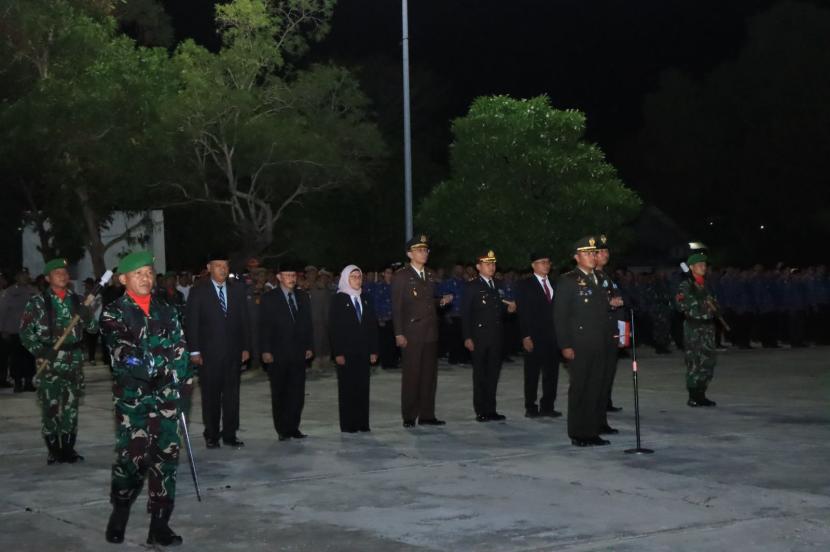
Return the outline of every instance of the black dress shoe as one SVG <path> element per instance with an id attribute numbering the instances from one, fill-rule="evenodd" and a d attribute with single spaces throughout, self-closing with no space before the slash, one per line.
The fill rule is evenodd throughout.
<path id="1" fill-rule="evenodd" d="M 590 444 L 587 440 L 581 439 L 572 438 L 571 441 L 572 445 L 579 447 L 586 447 L 590 446 Z"/>
<path id="2" fill-rule="evenodd" d="M 291 435 L 286 433 L 278 433 L 278 440 L 281 441 L 286 441 L 290 439 L 291 437 Z"/>
<path id="3" fill-rule="evenodd" d="M 436 426 L 445 425 L 446 423 L 445 421 L 437 419 L 438 418 L 433 418 L 431 419 L 419 419 L 418 421 L 419 425 L 431 425 Z"/>
<path id="4" fill-rule="evenodd" d="M 237 448 L 240 448 L 245 446 L 244 442 L 235 437 L 234 438 L 228 439 L 223 439 L 223 443 L 226 445 Z"/>
<path id="5" fill-rule="evenodd" d="M 415 421 L 413 420 L 404 420 L 403 423 L 403 427 L 406 428 L 411 428 L 415 427 Z"/>
<path id="6" fill-rule="evenodd" d="M 609 412 L 618 412 L 622 410 L 622 408 L 621 407 L 617 407 L 612 404 L 608 406 L 607 405 L 606 411 Z"/>
<path id="7" fill-rule="evenodd" d="M 698 401 L 699 406 L 706 407 L 712 407 L 716 406 L 716 402 L 709 399 L 702 395 L 700 399 Z"/>
<path id="8" fill-rule="evenodd" d="M 501 421 L 506 420 L 506 416 L 502 415 L 497 412 L 493 412 L 488 415 L 489 420 L 496 421 Z"/>
<path id="9" fill-rule="evenodd" d="M 218 439 L 210 439 L 206 438 L 206 448 L 211 449 L 216 449 L 221 447 L 220 443 Z"/>
<path id="10" fill-rule="evenodd" d="M 536 409 L 527 409 L 525 412 L 525 417 L 530 418 L 538 418 L 540 415 L 538 410 Z"/>
<path id="11" fill-rule="evenodd" d="M 618 434 L 619 432 L 620 431 L 607 425 L 600 427 L 599 434 L 601 435 L 614 434 Z"/>
<path id="12" fill-rule="evenodd" d="M 588 439 L 588 443 L 593 446 L 602 446 L 609 445 L 610 441 L 603 439 L 598 436 Z"/>
<path id="13" fill-rule="evenodd" d="M 302 439 L 307 437 L 307 435 L 302 433 L 300 430 L 295 430 L 289 435 L 293 438 L 298 439 Z"/>
<path id="14" fill-rule="evenodd" d="M 341 429 L 341 433 L 356 433 L 359 431 L 356 429 Z"/>
<path id="15" fill-rule="evenodd" d="M 562 413 L 553 409 L 549 410 L 540 410 L 539 415 L 543 417 L 557 418 L 562 416 Z"/>
<path id="16" fill-rule="evenodd" d="M 475 416 L 475 418 L 477 422 L 486 422 L 490 420 L 490 418 L 486 415 L 480 414 Z"/>
<path id="17" fill-rule="evenodd" d="M 371 429 L 367 426 L 368 427 L 363 427 L 358 430 L 360 432 L 371 432 Z"/>

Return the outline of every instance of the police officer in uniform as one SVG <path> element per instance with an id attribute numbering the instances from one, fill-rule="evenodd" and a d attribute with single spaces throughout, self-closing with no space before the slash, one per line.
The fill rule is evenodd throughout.
<path id="1" fill-rule="evenodd" d="M 554 322 L 557 338 L 570 378 L 568 397 L 568 432 L 573 445 L 580 447 L 610 444 L 607 440 L 600 438 L 601 421 L 599 411 L 605 407 L 607 397 L 603 395 L 603 383 L 606 377 L 609 342 L 613 339 L 608 329 L 608 314 L 609 302 L 607 294 L 594 271 L 596 264 L 596 238 L 586 236 L 574 244 L 576 268 L 562 276 L 559 280 L 554 306 Z"/>
<path id="2" fill-rule="evenodd" d="M 607 363 L 602 393 L 605 399 L 599 410 L 600 434 L 615 434 L 619 431 L 610 427 L 607 421 L 607 412 L 618 412 L 620 408 L 614 407 L 611 396 L 618 362 L 618 322 L 626 318 L 623 299 L 617 285 L 605 269 L 608 263 L 610 256 L 606 235 L 600 235 L 597 244 L 596 259 L 597 265 L 595 270 L 600 286 L 607 295 L 609 301 L 608 308 L 608 330 L 612 338 L 606 343 L 607 351 L 606 359 Z"/>
<path id="3" fill-rule="evenodd" d="M 503 317 L 506 312 L 516 312 L 516 303 L 502 299 L 503 291 L 494 279 L 496 268 L 496 256 L 491 250 L 479 257 L 477 263 L 478 277 L 467 283 L 463 295 L 461 311 L 464 346 L 471 353 L 473 368 L 474 408 L 477 422 L 505 420 L 505 416 L 496 412 L 496 394 L 502 362 L 503 334 Z"/>
<path id="4" fill-rule="evenodd" d="M 427 236 L 419 235 L 406 242 L 406 253 L 411 262 L 396 272 L 392 281 L 392 295 L 393 321 L 396 343 L 402 350 L 402 381 L 401 404 L 403 426 L 407 428 L 414 427 L 416 419 L 419 425 L 445 425 L 444 421 L 437 419 L 435 415 L 435 397 L 437 381 L 437 359 L 438 319 L 436 306 L 444 306 L 453 300 L 451 293 L 437 298 L 437 282 L 434 272 L 425 266 L 429 256 L 429 246 Z"/>

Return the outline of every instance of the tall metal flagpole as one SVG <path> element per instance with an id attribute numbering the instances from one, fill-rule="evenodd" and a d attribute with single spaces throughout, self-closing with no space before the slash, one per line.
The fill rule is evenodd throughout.
<path id="1" fill-rule="evenodd" d="M 409 56 L 408 4 L 408 0 L 402 0 L 402 49 L 403 83 L 404 125 L 404 140 L 405 214 L 405 224 L 406 240 L 410 239 L 413 234 L 412 201 L 412 173 L 410 93 Z"/>

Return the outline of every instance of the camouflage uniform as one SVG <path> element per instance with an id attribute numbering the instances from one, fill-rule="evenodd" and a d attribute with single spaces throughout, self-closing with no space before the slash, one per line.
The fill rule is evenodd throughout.
<path id="1" fill-rule="evenodd" d="M 65 455 L 73 449 L 77 431 L 79 398 L 84 390 L 83 353 L 84 332 L 97 332 L 97 321 L 87 307 L 83 306 L 80 296 L 68 289 L 64 300 L 60 299 L 50 287 L 44 293 L 33 296 L 28 302 L 22 315 L 20 336 L 22 344 L 35 358 L 48 360 L 49 364 L 40 375 L 38 394 L 42 417 L 42 432 L 51 453 L 50 462 L 69 460 Z M 57 352 L 53 351 L 53 347 L 76 314 L 81 315 L 82 321 L 74 327 Z"/>
<path id="2" fill-rule="evenodd" d="M 709 289 L 704 285 L 699 285 L 691 280 L 685 280 L 680 283 L 676 299 L 678 308 L 684 316 L 684 334 L 685 362 L 687 367 L 686 382 L 688 391 L 704 393 L 713 377 L 713 373 L 716 362 L 714 312 L 707 302 L 715 303 L 715 298 Z"/>
<path id="3" fill-rule="evenodd" d="M 188 399 L 192 390 L 193 378 L 179 316 L 175 307 L 152 297 L 148 317 L 129 296 L 125 294 L 105 307 L 101 319 L 102 337 L 111 355 L 116 426 L 116 459 L 112 468 L 111 499 L 114 504 L 132 501 L 140 492 L 145 474 L 149 473 L 148 494 L 148 511 L 172 510 L 175 496 L 175 486 L 180 443 L 178 419 L 182 403 Z"/>

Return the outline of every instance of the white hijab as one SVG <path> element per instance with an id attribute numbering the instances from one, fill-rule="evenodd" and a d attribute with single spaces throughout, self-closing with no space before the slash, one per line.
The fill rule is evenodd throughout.
<path id="1" fill-rule="evenodd" d="M 338 291 L 354 297 L 361 297 L 361 289 L 356 290 L 352 288 L 349 282 L 349 277 L 352 272 L 357 271 L 362 274 L 361 269 L 355 265 L 350 264 L 341 271 L 338 287 Z"/>

